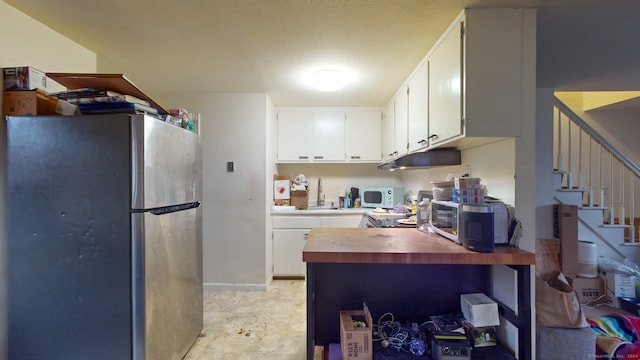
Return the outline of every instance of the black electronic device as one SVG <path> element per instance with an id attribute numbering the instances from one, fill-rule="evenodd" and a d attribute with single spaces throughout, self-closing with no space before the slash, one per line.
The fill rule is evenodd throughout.
<path id="1" fill-rule="evenodd" d="M 471 355 L 472 347 L 468 339 L 465 334 L 453 332 L 435 332 L 432 336 L 432 346 L 431 350 L 433 360 L 471 360 Z"/>

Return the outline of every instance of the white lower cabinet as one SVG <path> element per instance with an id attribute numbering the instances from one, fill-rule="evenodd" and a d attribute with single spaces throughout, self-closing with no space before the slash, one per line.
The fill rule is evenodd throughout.
<path id="1" fill-rule="evenodd" d="M 308 234 L 310 234 L 311 228 L 318 227 L 347 228 L 354 228 L 359 226 L 362 218 L 362 214 L 350 214 L 346 215 L 318 215 L 314 216 L 294 215 L 290 216 L 282 215 L 272 216 L 273 234 L 273 250 L 274 264 L 273 277 L 304 277 L 306 273 L 306 265 L 302 260 L 302 254 Z"/>
<path id="2" fill-rule="evenodd" d="M 274 249 L 274 276 L 304 276 L 306 272 L 305 264 L 302 260 L 302 252 L 305 244 L 306 236 L 308 236 L 310 229 L 273 229 L 274 239 L 273 243 Z"/>

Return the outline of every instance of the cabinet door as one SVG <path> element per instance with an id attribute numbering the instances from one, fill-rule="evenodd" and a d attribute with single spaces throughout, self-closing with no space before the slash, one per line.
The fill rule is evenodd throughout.
<path id="1" fill-rule="evenodd" d="M 313 114 L 313 160 L 321 162 L 324 161 L 345 161 L 345 113 L 340 111 L 320 111 Z"/>
<path id="2" fill-rule="evenodd" d="M 429 127 L 430 145 L 435 145 L 463 134 L 462 111 L 463 107 L 462 98 L 462 32 L 462 23 L 457 23 L 433 52 L 428 61 L 429 81 Z"/>
<path id="3" fill-rule="evenodd" d="M 392 100 L 389 104 L 385 109 L 383 118 L 382 123 L 381 144 L 382 148 L 382 160 L 386 161 L 392 159 L 394 155 L 393 152 L 395 151 L 394 146 L 394 122 L 395 100 Z"/>
<path id="4" fill-rule="evenodd" d="M 408 140 L 407 136 L 408 122 L 408 100 L 407 89 L 405 86 L 398 94 L 395 99 L 394 126 L 394 156 L 403 155 L 407 153 L 407 144 Z"/>
<path id="5" fill-rule="evenodd" d="M 428 69 L 427 62 L 423 62 L 417 69 L 409 81 L 408 106 L 408 140 L 409 152 L 425 148 L 428 144 L 427 138 L 428 136 L 428 113 L 427 109 L 428 105 Z"/>
<path id="6" fill-rule="evenodd" d="M 347 152 L 347 160 L 355 162 L 380 162 L 381 158 L 381 125 L 382 117 L 380 112 L 376 111 L 359 111 L 355 112 L 348 112 L 346 120 L 346 134 L 345 139 Z"/>
<path id="7" fill-rule="evenodd" d="M 290 161 L 295 162 L 306 162 L 311 160 L 313 152 L 313 113 L 310 111 L 282 111 L 277 113 L 277 161 L 282 162 Z"/>
<path id="8" fill-rule="evenodd" d="M 273 229 L 274 238 L 273 248 L 274 264 L 274 276 L 303 276 L 307 273 L 305 264 L 302 260 L 302 254 L 305 243 L 305 237 L 310 233 L 310 229 Z"/>

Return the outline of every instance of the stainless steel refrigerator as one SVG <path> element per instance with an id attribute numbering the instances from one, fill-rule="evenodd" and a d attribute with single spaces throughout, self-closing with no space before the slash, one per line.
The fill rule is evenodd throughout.
<path id="1" fill-rule="evenodd" d="M 9 359 L 181 359 L 199 336 L 203 326 L 202 243 L 200 198 L 201 190 L 201 154 L 199 136 L 151 116 L 121 115 L 7 117 L 8 235 L 8 341 Z"/>

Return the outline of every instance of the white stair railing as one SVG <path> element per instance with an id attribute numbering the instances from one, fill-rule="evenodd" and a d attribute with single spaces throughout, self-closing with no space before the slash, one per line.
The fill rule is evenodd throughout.
<path id="1" fill-rule="evenodd" d="M 556 129 L 554 149 L 556 162 L 554 168 L 564 173 L 563 186 L 567 189 L 576 189 L 583 190 L 583 205 L 590 207 L 600 207 L 605 208 L 605 222 L 611 225 L 616 224 L 624 225 L 628 221 L 629 228 L 628 235 L 625 239 L 626 243 L 640 243 L 636 235 L 638 225 L 635 221 L 635 209 L 636 205 L 635 192 L 635 187 L 639 185 L 640 168 L 621 153 L 604 138 L 559 99 L 554 98 L 554 111 L 557 115 L 554 119 L 554 129 Z M 586 182 L 589 187 L 585 187 L 585 171 L 587 177 Z M 588 146 L 583 146 L 584 141 L 588 141 Z M 574 177 L 577 173 L 577 184 Z M 597 196 L 593 195 L 597 190 Z"/>

